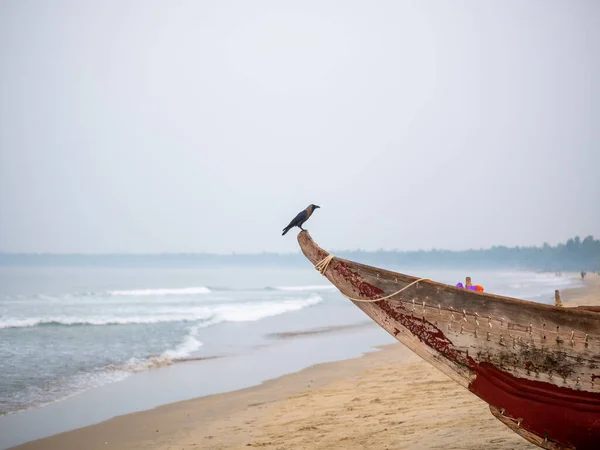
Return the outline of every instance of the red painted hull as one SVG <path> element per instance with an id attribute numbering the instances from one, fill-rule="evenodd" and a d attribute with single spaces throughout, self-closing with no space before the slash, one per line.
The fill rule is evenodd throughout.
<path id="1" fill-rule="evenodd" d="M 476 379 L 469 385 L 469 390 L 489 404 L 505 411 L 505 415 L 516 420 L 521 418 L 529 431 L 541 437 L 546 437 L 564 446 L 579 449 L 599 450 L 600 446 L 600 394 L 583 392 L 567 388 L 558 387 L 552 384 L 516 378 L 496 368 L 488 363 L 479 363 L 474 368 L 477 374 Z"/>

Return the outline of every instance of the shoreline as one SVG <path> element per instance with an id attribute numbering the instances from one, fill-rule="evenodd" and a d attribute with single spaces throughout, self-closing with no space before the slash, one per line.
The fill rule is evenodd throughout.
<path id="1" fill-rule="evenodd" d="M 317 364 L 356 358 L 380 346 L 396 340 L 371 321 L 364 326 L 338 330 L 334 332 L 303 335 L 295 339 L 273 339 L 268 346 L 258 346 L 250 352 L 199 361 L 188 361 L 136 373 L 119 382 L 107 384 L 41 407 L 0 417 L 0 448 L 4 449 L 100 423 L 112 418 L 192 399 L 245 389 Z"/>
<path id="2" fill-rule="evenodd" d="M 253 387 L 166 404 L 152 409 L 118 416 L 100 423 L 29 442 L 13 448 L 18 449 L 52 449 L 190 448 L 235 448 L 258 446 L 269 448 L 386 448 L 423 448 L 422 440 L 427 439 L 427 448 L 497 448 L 532 449 L 537 448 L 513 433 L 491 415 L 485 403 L 424 362 L 400 343 L 383 346 L 360 357 L 313 365 L 297 372 L 271 379 Z M 600 277 L 590 274 L 584 282 L 585 287 L 561 290 L 564 306 L 600 305 Z"/>

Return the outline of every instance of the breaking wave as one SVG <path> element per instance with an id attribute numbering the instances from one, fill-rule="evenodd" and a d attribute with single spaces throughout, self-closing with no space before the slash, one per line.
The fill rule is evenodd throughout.
<path id="1" fill-rule="evenodd" d="M 118 290 L 110 291 L 108 294 L 122 296 L 153 296 L 176 295 L 190 295 L 207 294 L 213 292 L 207 287 L 201 286 L 199 287 L 178 288 L 170 289 L 145 289 L 123 290 Z"/>
<path id="2" fill-rule="evenodd" d="M 204 344 L 197 339 L 198 330 L 203 327 L 199 324 L 191 327 L 189 332 L 178 346 L 173 349 L 166 350 L 160 355 L 142 359 L 136 358 L 129 359 L 125 364 L 117 366 L 109 366 L 109 369 L 118 371 L 122 370 L 133 373 L 152 368 L 160 367 L 171 364 L 180 360 L 184 360 Z"/>
<path id="3" fill-rule="evenodd" d="M 332 285 L 308 285 L 304 286 L 288 286 L 276 287 L 273 289 L 280 291 L 296 291 L 294 292 L 303 291 L 328 291 L 337 289 Z"/>
<path id="4" fill-rule="evenodd" d="M 253 302 L 233 304 L 225 304 L 208 306 L 192 306 L 185 308 L 161 309 L 160 313 L 124 315 L 116 312 L 111 315 L 93 315 L 83 316 L 69 315 L 22 318 L 7 318 L 0 320 L 0 329 L 7 328 L 23 328 L 39 326 L 94 326 L 117 325 L 150 324 L 169 322 L 201 322 L 199 326 L 208 326 L 223 322 L 242 322 L 259 320 L 264 318 L 298 310 L 321 303 L 322 299 L 319 295 L 315 294 L 305 299 L 289 299 L 272 302 Z"/>

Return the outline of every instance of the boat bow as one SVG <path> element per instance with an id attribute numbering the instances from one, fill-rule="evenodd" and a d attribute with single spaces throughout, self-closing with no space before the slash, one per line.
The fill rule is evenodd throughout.
<path id="1" fill-rule="evenodd" d="M 596 449 L 600 439 L 600 313 L 576 308 L 563 308 L 463 289 L 334 257 L 317 245 L 304 230 L 297 237 L 303 253 L 315 266 L 324 261 L 328 263 L 319 265 L 323 275 L 347 297 L 384 329 L 426 361 L 487 402 L 495 416 L 520 435 L 539 446 L 548 449 Z"/>

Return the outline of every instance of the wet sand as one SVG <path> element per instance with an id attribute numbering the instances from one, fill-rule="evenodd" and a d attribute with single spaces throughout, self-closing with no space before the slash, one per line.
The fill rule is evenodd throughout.
<path id="1" fill-rule="evenodd" d="M 459 386 L 398 343 L 388 346 L 359 358 L 313 366 L 299 372 L 281 377 L 247 389 L 170 404 L 146 411 L 125 415 L 94 425 L 25 444 L 15 448 L 24 449 L 219 449 L 260 447 L 266 449 L 367 449 L 537 449 L 492 417 L 486 404 Z M 561 291 L 564 306 L 600 305 L 600 276 L 588 274 L 584 288 Z"/>

